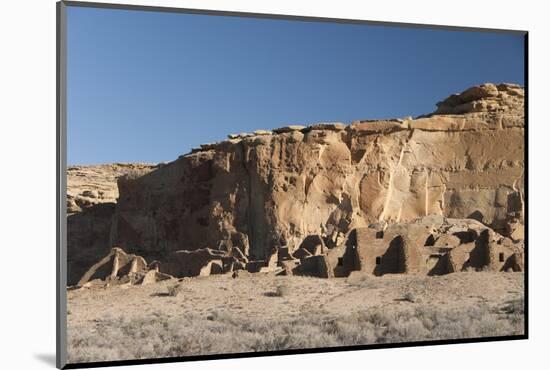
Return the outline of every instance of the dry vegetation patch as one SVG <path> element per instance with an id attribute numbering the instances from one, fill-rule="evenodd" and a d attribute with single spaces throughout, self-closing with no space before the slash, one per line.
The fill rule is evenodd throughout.
<path id="1" fill-rule="evenodd" d="M 523 315 L 518 314 L 517 307 L 522 306 L 521 300 L 516 300 L 512 306 L 494 307 L 485 304 L 464 310 L 442 310 L 426 306 L 413 309 L 395 310 L 384 308 L 369 309 L 340 317 L 306 314 L 283 321 L 264 320 L 260 317 L 245 317 L 225 311 L 216 311 L 205 318 L 191 313 L 175 317 L 170 317 L 162 314 L 130 319 L 121 316 L 106 319 L 96 323 L 92 334 L 89 327 L 74 327 L 69 330 L 70 361 L 77 362 L 180 356 L 262 351 L 323 347 L 363 345 L 377 343 L 392 343 L 446 339 L 476 338 L 489 336 L 518 335 L 523 333 Z"/>
<path id="2" fill-rule="evenodd" d="M 193 279 L 177 284 L 167 282 L 141 287 L 69 291 L 69 309 L 68 350 L 70 362 L 83 362 L 280 350 L 450 339 L 473 338 L 523 334 L 524 327 L 523 274 L 460 273 L 438 278 L 388 276 L 348 282 L 344 279 L 323 280 L 312 278 L 275 278 L 267 276 L 234 279 L 216 278 Z M 171 289 L 178 293 L 170 294 Z"/>

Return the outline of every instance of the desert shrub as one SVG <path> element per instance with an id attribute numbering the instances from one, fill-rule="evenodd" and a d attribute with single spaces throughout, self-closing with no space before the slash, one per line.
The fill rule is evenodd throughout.
<path id="1" fill-rule="evenodd" d="M 515 326 L 523 326 L 524 322 L 525 306 L 525 302 L 523 296 L 509 301 L 504 304 L 499 310 L 504 313 L 507 317 L 511 324 Z"/>
<path id="2" fill-rule="evenodd" d="M 281 297 L 286 296 L 290 294 L 290 289 L 288 285 L 281 284 L 276 287 L 275 294 L 277 297 Z"/>
<path id="3" fill-rule="evenodd" d="M 159 312 L 131 319 L 121 316 L 117 317 L 107 316 L 93 324 L 89 322 L 68 326 L 69 362 L 80 362 L 101 361 L 244 352 L 310 348 L 449 339 L 474 338 L 489 336 L 515 335 L 523 333 L 523 299 L 519 298 L 499 307 L 481 304 L 464 309 L 450 309 L 419 305 L 397 310 L 386 307 L 374 307 L 346 315 L 330 315 L 320 312 L 308 312 L 308 314 L 268 319 L 262 316 L 246 316 L 227 310 L 216 310 L 206 315 L 185 313 L 179 316 L 167 316 Z"/>
<path id="4" fill-rule="evenodd" d="M 415 296 L 412 292 L 408 292 L 404 294 L 403 299 L 405 301 L 407 301 L 413 303 L 417 300 Z"/>
<path id="5" fill-rule="evenodd" d="M 371 275 L 363 272 L 357 271 L 353 271 L 346 280 L 346 281 L 349 285 L 356 286 L 365 286 L 372 281 L 372 279 Z"/>
<path id="6" fill-rule="evenodd" d="M 508 314 L 516 314 L 523 315 L 524 313 L 525 302 L 523 297 L 519 298 L 517 298 L 509 301 L 503 306 L 501 310 L 505 313 Z"/>
<path id="7" fill-rule="evenodd" d="M 291 288 L 284 284 L 281 284 L 276 286 L 275 291 L 271 291 L 264 293 L 265 296 L 272 297 L 281 297 L 286 296 L 290 294 Z"/>
<path id="8" fill-rule="evenodd" d="M 172 297 L 176 297 L 183 289 L 183 286 L 180 284 L 175 284 L 168 287 L 168 295 Z"/>

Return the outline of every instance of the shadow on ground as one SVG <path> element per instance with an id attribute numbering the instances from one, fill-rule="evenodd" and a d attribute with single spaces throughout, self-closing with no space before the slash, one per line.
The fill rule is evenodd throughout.
<path id="1" fill-rule="evenodd" d="M 57 355 L 49 353 L 51 354 L 34 354 L 34 357 L 44 363 L 53 367 L 57 366 L 56 365 L 56 356 Z"/>

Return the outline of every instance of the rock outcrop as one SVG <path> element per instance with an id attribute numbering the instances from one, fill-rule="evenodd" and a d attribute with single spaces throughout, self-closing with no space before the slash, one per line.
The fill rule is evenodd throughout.
<path id="1" fill-rule="evenodd" d="M 261 130 L 251 134 L 230 135 L 228 140 L 205 145 L 139 177 L 118 177 L 119 200 L 112 208 L 109 233 L 93 236 L 105 243 L 103 252 L 114 245 L 149 259 L 165 260 L 178 251 L 214 250 L 223 252 L 223 256 L 242 255 L 252 267 L 256 261 L 265 261 L 265 266 L 272 255 L 284 249 L 288 257 L 284 269 L 308 258 L 315 258 L 307 266 L 321 266 L 320 255 L 345 244 L 352 231 L 367 228 L 371 225 L 409 223 L 419 218 L 434 215 L 457 219 L 471 218 L 517 241 L 522 239 L 524 203 L 524 122 L 523 89 L 516 84 L 484 84 L 452 96 L 439 103 L 434 113 L 414 119 L 364 120 L 345 125 L 341 123 L 321 123 L 308 126 L 292 125 L 269 131 Z M 83 240 L 91 236 L 80 237 L 78 249 L 96 250 Z M 414 249 L 407 249 L 411 241 L 403 239 L 399 250 L 414 254 Z M 449 245 L 461 246 L 449 236 Z M 93 223 L 101 223 L 102 218 L 98 216 Z M 308 248 L 299 248 L 305 242 Z"/>
<path id="2" fill-rule="evenodd" d="M 68 256 L 68 285 L 74 285 L 91 266 L 108 253 L 114 245 L 110 237 L 118 194 L 117 179 L 122 176 L 130 178 L 136 178 L 159 167 L 158 165 L 140 164 L 122 164 L 118 163 L 92 166 L 69 166 L 67 173 L 67 234 Z"/>
<path id="3" fill-rule="evenodd" d="M 458 114 L 478 112 L 499 112 L 504 113 L 514 111 L 523 110 L 524 106 L 524 90 L 520 85 L 506 84 L 495 85 L 491 84 L 484 84 L 484 85 L 472 87 L 461 93 L 452 95 L 443 101 L 436 104 L 438 108 L 434 114 Z"/>
<path id="4" fill-rule="evenodd" d="M 131 178 L 136 178 L 144 174 L 153 170 L 157 165 L 138 163 L 114 163 L 91 166 L 69 166 L 67 170 L 67 213 L 70 214 L 80 212 L 101 203 L 116 203 L 118 196 L 118 192 L 117 179 L 122 176 L 128 176 Z"/>

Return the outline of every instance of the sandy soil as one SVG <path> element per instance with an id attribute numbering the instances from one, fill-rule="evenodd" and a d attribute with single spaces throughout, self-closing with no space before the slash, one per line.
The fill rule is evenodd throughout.
<path id="1" fill-rule="evenodd" d="M 76 323 L 87 322 L 124 312 L 126 316 L 150 314 L 157 312 L 169 315 L 179 315 L 183 310 L 206 315 L 215 310 L 228 310 L 238 314 L 277 317 L 297 314 L 305 310 L 322 309 L 328 313 L 338 314 L 349 313 L 371 307 L 407 306 L 412 303 L 402 299 L 407 292 L 412 292 L 416 299 L 415 303 L 443 307 L 467 307 L 483 302 L 499 303 L 523 296 L 523 273 L 506 273 L 464 272 L 435 277 L 395 275 L 376 277 L 354 274 L 346 279 L 323 279 L 303 277 L 275 277 L 265 274 L 252 274 L 234 279 L 227 275 L 183 279 L 181 292 L 175 298 L 167 295 L 168 287 L 174 285 L 174 280 L 143 286 L 117 286 L 101 289 L 81 289 L 68 292 L 69 325 Z M 288 293 L 281 297 L 275 297 L 276 288 L 281 285 L 288 286 Z"/>
<path id="2" fill-rule="evenodd" d="M 523 273 L 465 272 L 433 277 L 402 275 L 388 275 L 376 277 L 354 273 L 348 278 L 326 279 L 302 277 L 278 277 L 265 274 L 249 274 L 233 278 L 229 275 L 223 275 L 183 279 L 179 281 L 181 289 L 177 296 L 168 295 L 169 288 L 178 283 L 176 279 L 143 286 L 126 286 L 72 290 L 68 292 L 69 357 L 73 356 L 74 362 L 95 360 L 97 355 L 82 349 L 92 345 L 87 336 L 106 335 L 101 325 L 116 325 L 116 320 L 141 322 L 150 318 L 162 317 L 167 328 L 170 322 L 185 314 L 193 314 L 193 322 L 202 320 L 210 321 L 221 314 L 273 323 L 289 322 L 305 315 L 318 321 L 344 317 L 373 309 L 383 312 L 396 312 L 422 307 L 443 311 L 454 310 L 463 311 L 482 306 L 498 308 L 511 301 L 523 298 Z M 79 338 L 71 340 L 71 329 L 79 330 Z M 109 357 L 96 359 L 118 359 L 118 352 Z"/>

